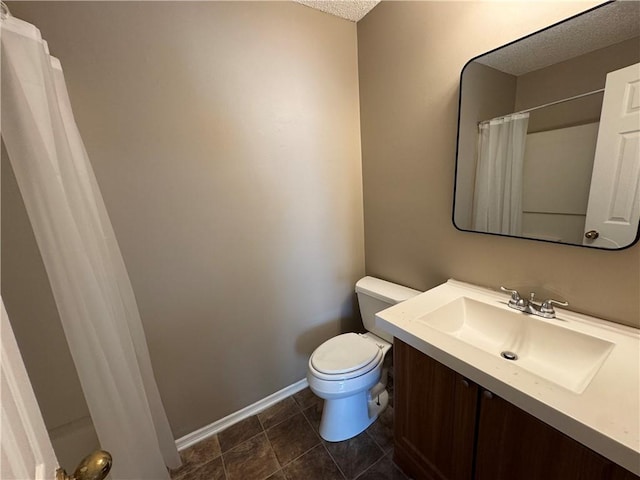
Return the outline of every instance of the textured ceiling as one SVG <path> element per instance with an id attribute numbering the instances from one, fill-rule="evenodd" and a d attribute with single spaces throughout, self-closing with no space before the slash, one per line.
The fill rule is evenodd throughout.
<path id="1" fill-rule="evenodd" d="M 504 47 L 476 59 L 478 62 L 516 76 L 548 66 L 640 35 L 640 1 L 618 1 L 604 6 Z"/>
<path id="2" fill-rule="evenodd" d="M 305 0 L 295 0 L 296 2 L 315 9 L 355 22 L 359 21 L 372 9 L 378 4 L 380 0 L 331 0 L 327 1 Z"/>

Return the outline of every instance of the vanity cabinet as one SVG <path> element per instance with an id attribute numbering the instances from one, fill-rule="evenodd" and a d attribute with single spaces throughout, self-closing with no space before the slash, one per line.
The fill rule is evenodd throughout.
<path id="1" fill-rule="evenodd" d="M 457 373 L 406 344 L 396 339 L 394 343 L 394 462 L 415 479 L 435 479 L 468 480 L 472 477 L 475 427 L 477 411 L 478 386 Z"/>
<path id="2" fill-rule="evenodd" d="M 394 342 L 394 407 L 395 413 L 394 462 L 415 480 L 427 479 L 432 480 L 538 480 L 542 479 L 583 480 L 639 480 L 637 476 L 600 455 L 496 395 L 466 379 L 454 371 L 396 338 Z"/>

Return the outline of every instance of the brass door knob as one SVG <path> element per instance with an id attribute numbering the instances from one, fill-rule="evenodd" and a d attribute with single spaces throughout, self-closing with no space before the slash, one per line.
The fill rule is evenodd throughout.
<path id="1" fill-rule="evenodd" d="M 595 230 L 590 230 L 586 232 L 584 236 L 588 239 L 590 240 L 594 240 L 598 238 L 599 236 L 599 232 Z"/>
<path id="2" fill-rule="evenodd" d="M 112 464 L 112 457 L 109 452 L 102 450 L 97 450 L 84 458 L 80 463 L 74 472 L 70 477 L 63 468 L 59 468 L 56 473 L 56 480 L 104 480 L 110 471 Z"/>

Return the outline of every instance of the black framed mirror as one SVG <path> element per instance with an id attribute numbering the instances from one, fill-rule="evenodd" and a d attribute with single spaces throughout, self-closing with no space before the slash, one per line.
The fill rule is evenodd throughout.
<path id="1" fill-rule="evenodd" d="M 453 221 L 458 230 L 509 236 L 605 249 L 622 249 L 634 244 L 639 238 L 640 202 L 640 1 L 614 1 L 599 6 L 472 59 L 464 67 L 461 74 Z"/>

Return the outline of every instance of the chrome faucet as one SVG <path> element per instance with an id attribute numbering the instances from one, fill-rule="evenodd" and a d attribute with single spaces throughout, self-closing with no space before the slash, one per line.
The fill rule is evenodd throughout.
<path id="1" fill-rule="evenodd" d="M 547 299 L 541 303 L 537 303 L 534 301 L 535 293 L 531 291 L 529 299 L 522 298 L 517 290 L 510 289 L 500 286 L 501 290 L 511 294 L 511 297 L 508 303 L 508 306 L 522 312 L 539 316 L 545 318 L 554 318 L 557 316 L 553 305 L 562 306 L 568 306 L 568 302 L 563 302 L 552 299 Z"/>

